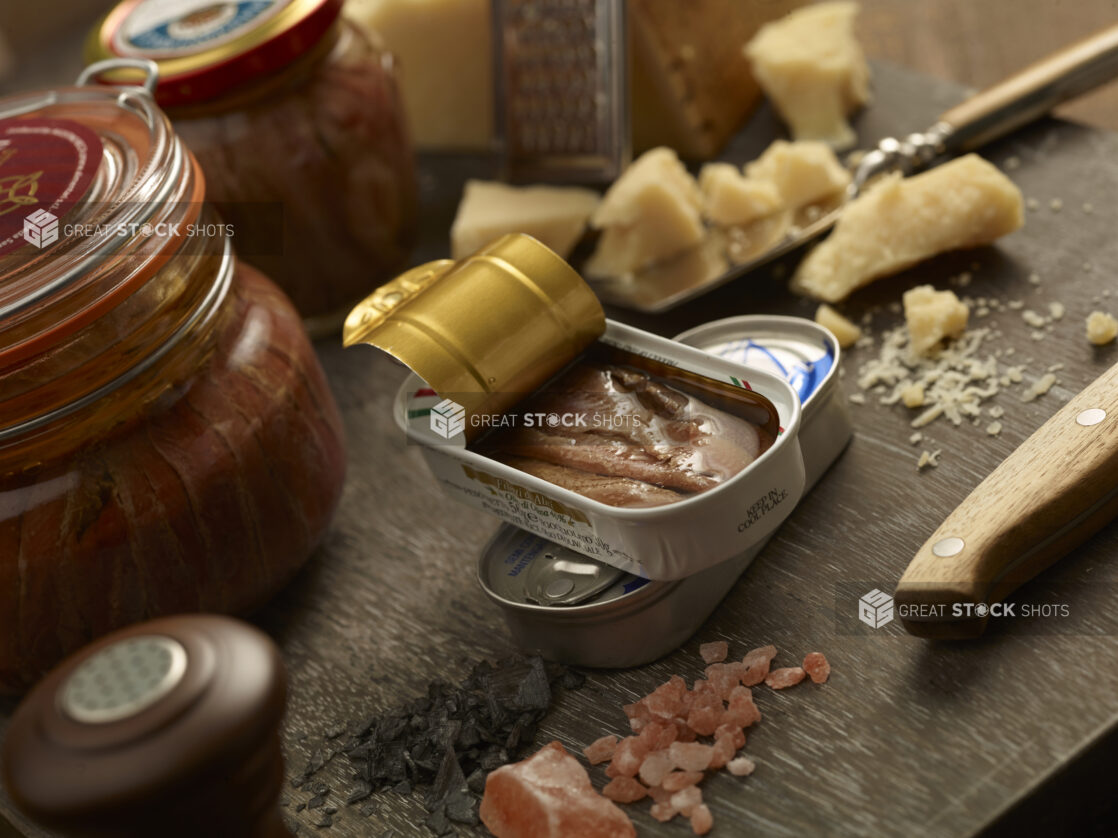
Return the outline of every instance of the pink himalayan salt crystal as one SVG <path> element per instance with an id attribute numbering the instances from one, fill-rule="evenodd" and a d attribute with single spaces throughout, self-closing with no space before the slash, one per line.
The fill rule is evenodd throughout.
<path id="1" fill-rule="evenodd" d="M 730 661 L 725 664 L 725 671 L 728 676 L 732 677 L 735 682 L 740 682 L 747 672 L 747 668 L 742 661 Z"/>
<path id="2" fill-rule="evenodd" d="M 745 746 L 746 742 L 746 735 L 744 730 L 739 726 L 728 724 L 722 724 L 716 730 L 714 734 L 716 741 L 725 736 L 731 736 L 735 749 L 739 749 Z"/>
<path id="3" fill-rule="evenodd" d="M 668 822 L 678 814 L 676 809 L 667 801 L 654 803 L 650 809 L 650 813 L 658 822 Z"/>
<path id="4" fill-rule="evenodd" d="M 669 801 L 672 793 L 674 793 L 674 790 L 669 791 L 661 786 L 653 786 L 648 789 L 649 795 L 655 803 L 665 803 Z"/>
<path id="5" fill-rule="evenodd" d="M 747 757 L 741 756 L 730 761 L 727 765 L 727 769 L 732 775 L 739 776 L 746 776 L 752 774 L 756 767 L 754 762 Z"/>
<path id="6" fill-rule="evenodd" d="M 701 656 L 705 663 L 709 664 L 724 661 L 728 654 L 728 643 L 725 641 L 715 641 L 701 644 L 699 651 Z"/>
<path id="7" fill-rule="evenodd" d="M 685 681 L 679 675 L 673 675 L 668 682 L 661 685 L 642 700 L 652 718 L 656 719 L 669 720 L 679 715 L 687 689 Z"/>
<path id="8" fill-rule="evenodd" d="M 614 754 L 618 740 L 617 736 L 613 735 L 607 735 L 598 739 L 582 750 L 591 765 L 597 765 L 610 759 Z"/>
<path id="9" fill-rule="evenodd" d="M 675 767 L 670 753 L 667 749 L 653 752 L 646 756 L 640 768 L 639 775 L 642 782 L 649 786 L 658 786 L 669 772 Z"/>
<path id="10" fill-rule="evenodd" d="M 731 692 L 727 710 L 721 717 L 720 724 L 725 724 L 742 728 L 748 727 L 761 720 L 761 714 L 752 697 L 752 692 L 748 687 L 738 686 Z"/>
<path id="11" fill-rule="evenodd" d="M 665 750 L 678 736 L 678 732 L 674 723 L 649 722 L 641 731 L 638 739 L 651 751 Z"/>
<path id="12" fill-rule="evenodd" d="M 686 771 L 703 771 L 709 766 L 712 755 L 712 746 L 696 742 L 692 743 L 683 743 L 676 741 L 670 746 L 669 751 L 672 760 L 675 766 Z"/>
<path id="13" fill-rule="evenodd" d="M 651 718 L 648 709 L 643 699 L 633 703 L 624 705 L 623 704 L 622 709 L 626 716 L 631 720 L 639 720 L 647 723 Z"/>
<path id="14" fill-rule="evenodd" d="M 603 787 L 602 793 L 605 797 L 618 803 L 632 803 L 642 799 L 647 796 L 648 792 L 647 788 L 636 780 L 630 777 L 616 777 Z"/>
<path id="15" fill-rule="evenodd" d="M 715 685 L 710 681 L 706 679 L 696 679 L 691 690 L 692 702 L 700 695 L 707 693 L 711 695 L 718 696 L 718 691 Z"/>
<path id="16" fill-rule="evenodd" d="M 500 767 L 489 774 L 479 812 L 482 822 L 498 838 L 558 838 L 575 835 L 585 838 L 635 838 L 636 830 L 629 818 L 617 805 L 594 791 L 587 770 L 557 742 L 553 741 L 525 760 Z"/>
<path id="17" fill-rule="evenodd" d="M 632 718 L 630 721 L 630 725 L 631 731 L 635 734 L 639 734 L 646 727 L 649 722 L 646 720 L 638 718 Z"/>
<path id="18" fill-rule="evenodd" d="M 813 652 L 806 655 L 803 664 L 803 668 L 814 683 L 823 683 L 827 681 L 831 670 L 830 665 L 822 653 Z"/>
<path id="19" fill-rule="evenodd" d="M 679 719 L 674 721 L 677 729 L 677 736 L 675 741 L 686 743 L 694 742 L 697 737 L 695 730 L 689 726 L 685 720 Z"/>
<path id="20" fill-rule="evenodd" d="M 712 708 L 699 708 L 691 711 L 687 719 L 687 724 L 697 735 L 710 736 L 722 721 L 723 712 Z"/>
<path id="21" fill-rule="evenodd" d="M 690 817 L 695 807 L 699 806 L 702 802 L 702 793 L 698 786 L 693 785 L 685 788 L 673 794 L 670 800 L 671 805 L 678 811 L 686 817 Z"/>
<path id="22" fill-rule="evenodd" d="M 606 771 L 607 776 L 614 777 L 620 776 L 633 777 L 638 773 L 640 766 L 649 750 L 647 746 L 637 736 L 630 736 L 620 741 L 615 749 L 613 757 Z"/>
<path id="23" fill-rule="evenodd" d="M 666 793 L 672 794 L 690 786 L 697 785 L 703 778 L 703 773 L 698 771 L 673 771 L 662 779 L 661 787 Z"/>
<path id="24" fill-rule="evenodd" d="M 720 737 L 716 737 L 712 750 L 712 755 L 709 767 L 712 770 L 717 770 L 725 766 L 733 757 L 737 749 L 734 744 L 734 737 L 728 733 Z"/>
<path id="25" fill-rule="evenodd" d="M 771 664 L 777 653 L 775 646 L 770 645 L 752 650 L 745 655 L 742 662 L 747 671 L 740 681 L 747 687 L 761 683 L 768 674 Z"/>
<path id="26" fill-rule="evenodd" d="M 773 670 L 765 679 L 765 684 L 774 689 L 783 689 L 799 683 L 804 679 L 806 673 L 802 667 L 786 667 Z"/>
<path id="27" fill-rule="evenodd" d="M 692 810 L 690 821 L 693 833 L 697 835 L 705 835 L 710 831 L 713 825 L 713 817 L 708 807 L 704 804 L 699 804 Z"/>
<path id="28" fill-rule="evenodd" d="M 730 692 L 740 682 L 740 676 L 737 669 L 730 669 L 726 663 L 715 663 L 708 666 L 705 671 L 707 678 L 718 697 L 724 699 L 728 696 Z"/>

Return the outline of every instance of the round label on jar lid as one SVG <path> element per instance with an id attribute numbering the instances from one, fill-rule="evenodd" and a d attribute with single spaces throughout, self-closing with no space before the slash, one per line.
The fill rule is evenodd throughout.
<path id="1" fill-rule="evenodd" d="M 112 36 L 112 44 L 118 55 L 156 60 L 176 55 L 189 54 L 231 42 L 248 30 L 260 25 L 290 4 L 291 0 L 243 0 L 239 2 L 215 2 L 211 0 L 140 0 L 128 12 Z"/>
<path id="2" fill-rule="evenodd" d="M 39 249 L 47 248 L 59 239 L 61 233 L 59 221 L 84 197 L 102 160 L 102 143 L 97 134 L 85 125 L 70 120 L 50 118 L 0 119 L 0 256 L 30 244 Z"/>
<path id="3" fill-rule="evenodd" d="M 150 59 L 159 65 L 159 81 L 155 91 L 157 101 L 164 106 L 193 104 L 212 100 L 246 83 L 275 73 L 319 44 L 338 18 L 343 0 L 123 0 L 98 25 L 87 42 L 86 59 L 90 62 L 119 57 Z M 137 82 L 136 72 L 112 70 L 104 74 L 100 80 L 115 83 Z"/>

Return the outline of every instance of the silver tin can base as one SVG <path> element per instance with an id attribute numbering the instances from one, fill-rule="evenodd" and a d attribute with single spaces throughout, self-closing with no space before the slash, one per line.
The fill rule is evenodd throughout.
<path id="1" fill-rule="evenodd" d="M 685 578 L 671 581 L 648 581 L 627 574 L 616 586 L 582 604 L 565 606 L 542 605 L 513 599 L 500 576 L 523 571 L 525 557 L 537 561 L 545 550 L 561 562 L 568 549 L 510 525 L 503 525 L 480 555 L 477 578 L 486 594 L 500 607 L 514 643 L 523 650 L 572 665 L 596 668 L 627 668 L 649 663 L 675 650 L 694 634 L 765 545 L 757 544 L 744 553 Z M 635 586 L 626 593 L 626 584 Z"/>

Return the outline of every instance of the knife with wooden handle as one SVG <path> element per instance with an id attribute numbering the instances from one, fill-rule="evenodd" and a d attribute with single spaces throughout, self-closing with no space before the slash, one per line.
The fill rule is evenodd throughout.
<path id="1" fill-rule="evenodd" d="M 1118 514 L 1118 368 L 1116 364 L 1060 409 L 974 489 L 919 550 L 902 577 L 894 595 L 896 612 L 909 632 L 918 636 L 937 638 L 975 637 L 982 633 L 989 618 L 989 608 L 1094 533 Z"/>

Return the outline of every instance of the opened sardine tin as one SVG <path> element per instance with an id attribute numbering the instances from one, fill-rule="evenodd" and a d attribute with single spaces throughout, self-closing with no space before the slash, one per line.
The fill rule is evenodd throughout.
<path id="1" fill-rule="evenodd" d="M 794 390 L 781 378 L 606 319 L 588 286 L 567 264 L 530 237 L 514 235 L 502 238 L 465 261 L 435 264 L 416 289 L 397 286 L 380 289 L 369 302 L 377 312 L 357 307 L 347 323 L 346 342 L 370 341 L 404 361 L 415 373 L 404 382 L 394 403 L 394 418 L 411 442 L 421 445 L 431 472 L 450 496 L 517 526 L 623 570 L 650 579 L 683 578 L 738 555 L 765 539 L 789 514 L 803 492 L 804 470 L 798 439 L 802 408 Z M 714 488 L 666 505 L 649 508 L 622 508 L 601 503 L 468 449 L 472 415 L 515 404 L 508 392 L 529 395 L 596 340 L 632 359 L 635 366 L 665 365 L 732 386 L 746 400 L 775 412 L 780 431 L 770 447 L 744 469 Z M 407 333 L 406 352 L 383 336 Z M 467 308 L 485 323 L 464 322 L 462 312 Z M 439 344 L 427 353 L 421 342 Z M 476 389 L 463 395 L 463 383 Z"/>

